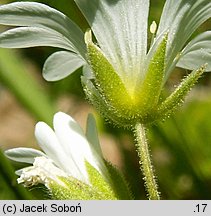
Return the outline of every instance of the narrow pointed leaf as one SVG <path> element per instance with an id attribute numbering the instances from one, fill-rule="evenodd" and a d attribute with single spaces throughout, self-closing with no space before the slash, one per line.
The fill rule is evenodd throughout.
<path id="1" fill-rule="evenodd" d="M 105 200 L 106 198 L 103 194 L 96 190 L 92 187 L 76 179 L 72 178 L 60 178 L 60 179 L 64 184 L 65 182 L 65 186 L 61 186 L 61 184 L 57 184 L 56 182 L 52 182 L 50 185 L 52 199 L 63 200 Z"/>
<path id="2" fill-rule="evenodd" d="M 125 112 L 123 116 L 121 115 L 116 115 L 116 111 L 112 105 L 108 103 L 105 99 L 103 95 L 101 95 L 92 82 L 84 76 L 82 76 L 81 79 L 82 83 L 86 96 L 90 103 L 96 107 L 96 108 L 100 113 L 106 120 L 116 124 L 116 125 L 120 125 L 123 127 L 130 127 L 132 123 L 130 118 L 129 121 L 126 119 L 124 119 Z M 126 116 L 128 117 L 127 113 Z"/>

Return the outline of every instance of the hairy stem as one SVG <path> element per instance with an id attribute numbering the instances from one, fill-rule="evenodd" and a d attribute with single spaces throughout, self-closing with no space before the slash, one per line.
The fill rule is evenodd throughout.
<path id="1" fill-rule="evenodd" d="M 146 136 L 146 131 L 145 127 L 141 124 L 136 124 L 135 128 L 136 144 L 137 151 L 140 159 L 140 162 L 141 168 L 144 178 L 146 190 L 148 194 L 148 198 L 151 200 L 159 200 L 160 198 L 157 185 L 156 182 L 155 174 L 154 173 L 149 151 L 149 148 Z"/>

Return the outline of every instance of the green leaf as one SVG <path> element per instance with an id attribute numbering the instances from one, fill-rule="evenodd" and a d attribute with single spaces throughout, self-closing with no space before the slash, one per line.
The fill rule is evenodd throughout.
<path id="1" fill-rule="evenodd" d="M 123 110 L 127 109 L 127 108 L 130 104 L 131 98 L 126 89 L 121 79 L 111 64 L 107 59 L 102 52 L 99 47 L 98 47 L 93 43 L 91 42 L 91 38 L 89 38 L 90 34 L 90 32 L 86 32 L 85 38 L 87 45 L 88 59 L 95 77 L 96 84 L 98 89 L 108 103 L 120 112 Z"/>
<path id="2" fill-rule="evenodd" d="M 124 119 L 119 116 L 115 116 L 116 112 L 113 107 L 109 106 L 104 97 L 99 93 L 94 85 L 86 76 L 82 76 L 81 79 L 82 85 L 87 98 L 89 101 L 100 113 L 107 121 L 113 121 L 110 123 L 114 123 L 117 125 L 121 124 L 123 126 L 125 125 L 124 123 Z M 122 124 L 123 122 L 123 125 Z"/>

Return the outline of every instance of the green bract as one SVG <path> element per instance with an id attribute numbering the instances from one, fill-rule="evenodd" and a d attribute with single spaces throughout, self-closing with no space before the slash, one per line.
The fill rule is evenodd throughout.
<path id="1" fill-rule="evenodd" d="M 19 2 L 0 6 L 0 23 L 6 25 L 19 26 L 0 34 L 0 47 L 15 48 L 37 46 L 54 46 L 65 50 L 59 51 L 51 55 L 45 63 L 43 70 L 43 77 L 49 81 L 55 81 L 66 77 L 78 68 L 83 67 L 82 83 L 87 97 L 94 106 L 108 119 L 118 125 L 125 126 L 135 125 L 137 122 L 147 124 L 169 116 L 179 105 L 204 71 L 211 71 L 211 31 L 207 31 L 197 36 L 186 45 L 191 36 L 200 25 L 211 17 L 211 0 L 166 0 L 157 30 L 155 22 L 151 28 L 155 38 L 147 49 L 149 0 L 74 0 L 84 15 L 92 30 L 86 33 L 84 42 L 84 33 L 70 19 L 60 12 L 43 4 L 28 2 Z M 176 66 L 188 69 L 193 71 L 166 100 L 159 98 L 166 81 Z M 96 45 L 91 38 L 91 31 L 92 31 L 97 41 Z"/>

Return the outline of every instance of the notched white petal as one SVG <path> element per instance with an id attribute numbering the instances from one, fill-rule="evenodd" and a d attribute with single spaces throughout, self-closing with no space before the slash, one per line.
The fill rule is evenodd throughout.
<path id="1" fill-rule="evenodd" d="M 102 152 L 99 141 L 98 136 L 97 128 L 96 126 L 96 122 L 93 115 L 90 113 L 88 116 L 87 121 L 86 136 L 90 144 L 97 154 L 102 157 Z"/>
<path id="2" fill-rule="evenodd" d="M 0 6 L 0 24 L 15 26 L 41 27 L 41 28 L 53 30 L 58 33 L 62 35 L 64 38 L 68 40 L 71 45 L 72 51 L 78 53 L 85 58 L 86 47 L 83 38 L 83 33 L 79 27 L 66 16 L 62 13 L 57 10 L 50 7 L 44 4 L 33 2 L 17 2 L 13 3 L 7 4 Z"/>
<path id="3" fill-rule="evenodd" d="M 7 31 L 0 34 L 0 47 L 7 48 L 23 48 L 41 46 L 48 46 L 61 48 L 69 50 L 72 50 L 72 46 L 70 42 L 59 33 L 53 30 L 41 28 L 39 27 L 20 27 L 12 29 L 11 29 Z"/>
<path id="4" fill-rule="evenodd" d="M 207 31 L 200 34 L 188 43 L 188 45 L 184 48 L 180 54 L 180 58 L 177 64 L 178 67 L 181 67 L 186 69 L 193 70 L 198 67 L 206 63 L 208 64 L 206 68 L 206 72 L 211 71 L 211 31 Z"/>
<path id="5" fill-rule="evenodd" d="M 71 154 L 67 154 L 69 153 L 63 148 L 62 144 L 58 139 L 55 133 L 54 132 L 46 123 L 42 122 L 38 122 L 35 128 L 35 135 L 38 142 L 38 143 L 43 150 L 49 158 L 51 158 L 58 167 L 62 169 L 69 174 L 75 177 L 78 176 L 78 170 L 77 170 Z"/>
<path id="6" fill-rule="evenodd" d="M 25 148 L 19 147 L 21 148 L 16 148 L 10 149 L 5 151 L 5 155 L 10 159 L 18 162 L 28 163 L 32 164 L 34 162 L 34 158 L 37 157 L 45 156 L 46 155 L 42 152 L 38 150 L 30 148 Z"/>
<path id="7" fill-rule="evenodd" d="M 18 183 L 24 183 L 25 186 L 32 186 L 41 183 L 47 186 L 49 185 L 49 181 L 61 181 L 55 176 L 70 176 L 86 183 L 90 184 L 85 164 L 85 161 L 87 161 L 100 172 L 100 165 L 102 154 L 98 155 L 94 154 L 91 147 L 80 126 L 69 115 L 59 112 L 54 115 L 54 123 L 55 133 L 45 122 L 37 122 L 35 129 L 35 136 L 40 146 L 45 153 L 34 149 L 24 148 L 17 148 L 6 151 L 5 154 L 10 158 L 17 161 L 30 163 L 34 165 L 17 171 L 16 174 L 19 175 Z M 96 135 L 96 131 L 88 132 Z M 93 120 L 90 124 L 93 124 Z M 97 146 L 97 143 L 93 144 Z M 100 152 L 99 148 L 97 151 Z"/>
<path id="8" fill-rule="evenodd" d="M 54 115 L 54 127 L 56 135 L 68 155 L 71 155 L 76 166 L 81 173 L 86 179 L 86 182 L 88 177 L 86 170 L 85 164 L 85 160 L 86 160 L 93 166 L 98 170 L 99 170 L 98 166 L 96 162 L 96 159 L 93 154 L 89 143 L 84 134 L 82 129 L 81 128 L 75 120 L 65 113 L 60 112 Z"/>
<path id="9" fill-rule="evenodd" d="M 60 131 L 60 129 L 65 128 L 69 128 L 70 132 L 72 132 L 72 131 L 76 133 L 81 135 L 84 138 L 85 137 L 82 129 L 76 121 L 70 116 L 62 112 L 57 112 L 54 116 L 53 124 L 54 124 L 55 133 L 57 134 L 57 130 Z"/>
<path id="10" fill-rule="evenodd" d="M 138 72 L 141 77 L 142 67 L 144 62 L 147 49 L 147 35 L 149 3 L 149 0 L 119 0 L 115 1 L 101 0 L 103 1 L 95 0 L 74 0 L 80 9 L 83 13 L 89 23 L 96 38 L 102 51 L 118 73 L 121 77 L 126 79 L 131 78 L 137 80 L 133 77 L 137 76 Z"/>
<path id="11" fill-rule="evenodd" d="M 196 29 L 203 23 L 211 17 L 211 1 L 209 0 L 192 1 L 188 0 L 167 0 L 164 7 L 161 17 L 159 27 L 157 32 L 157 36 L 167 29 L 169 29 L 169 34 L 167 50 L 166 71 L 167 77 L 169 76 L 176 64 L 175 58 L 184 46 L 187 41 Z M 194 69 L 201 65 L 200 64 L 196 64 Z M 194 62 L 190 62 L 189 66 Z M 188 66 L 184 64 L 186 68 Z"/>
<path id="12" fill-rule="evenodd" d="M 78 55 L 74 53 L 64 51 L 60 51 L 51 55 L 46 61 L 43 68 L 43 73 L 42 73 L 45 80 L 50 81 L 55 81 L 60 80 L 66 77 L 74 72 L 79 68 L 85 64 L 85 61 Z"/>

